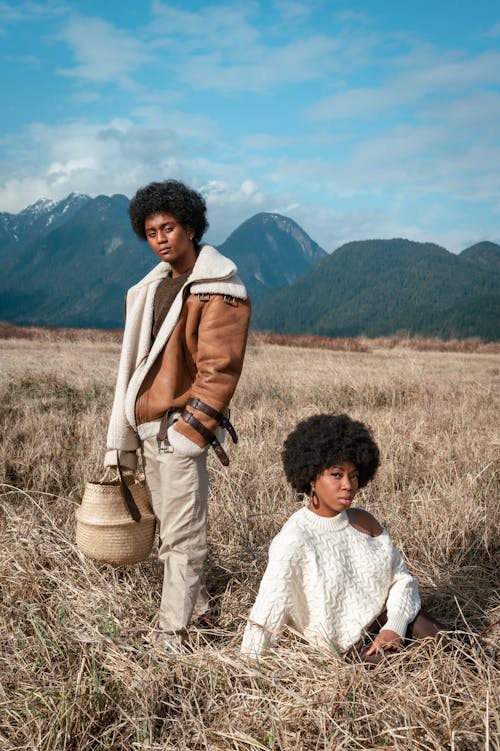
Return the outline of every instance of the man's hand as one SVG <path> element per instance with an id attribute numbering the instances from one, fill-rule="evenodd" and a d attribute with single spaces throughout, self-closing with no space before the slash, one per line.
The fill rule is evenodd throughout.
<path id="1" fill-rule="evenodd" d="M 387 629 L 382 629 L 376 637 L 366 653 L 367 656 L 382 651 L 390 651 L 388 650 L 396 651 L 401 647 L 402 637 L 394 631 Z"/>
<path id="2" fill-rule="evenodd" d="M 107 467 L 115 469 L 119 461 L 122 470 L 128 470 L 135 471 L 137 468 L 138 458 L 135 450 L 124 450 L 108 449 L 105 454 L 104 461 L 104 467 L 107 468 Z"/>

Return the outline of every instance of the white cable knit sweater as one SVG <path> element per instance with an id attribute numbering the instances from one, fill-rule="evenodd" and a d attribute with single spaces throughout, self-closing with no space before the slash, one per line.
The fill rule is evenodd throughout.
<path id="1" fill-rule="evenodd" d="M 333 518 L 321 517 L 304 507 L 292 515 L 272 542 L 269 551 L 269 561 L 245 630 L 241 649 L 242 653 L 255 657 L 265 652 L 277 637 L 282 626 L 287 623 L 313 643 L 344 651 L 357 642 L 363 631 L 387 608 L 387 622 L 384 627 L 404 636 L 408 625 L 416 616 L 421 606 L 417 581 L 409 573 L 399 553 L 385 530 L 378 537 L 372 537 L 357 530 L 350 524 L 345 510 Z"/>

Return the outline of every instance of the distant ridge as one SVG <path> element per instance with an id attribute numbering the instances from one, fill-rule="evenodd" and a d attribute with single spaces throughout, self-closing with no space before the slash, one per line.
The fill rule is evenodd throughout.
<path id="1" fill-rule="evenodd" d="M 111 328 L 123 325 L 124 294 L 126 289 L 154 265 L 154 257 L 132 233 L 127 215 L 128 199 L 120 194 L 108 197 L 71 196 L 51 207 L 38 202 L 16 216 L 19 239 L 8 247 L 8 258 L 4 259 L 6 274 L 0 282 L 0 318 L 23 324 L 32 324 Z M 0 224 L 13 223 L 12 215 L 0 216 Z"/>
<path id="2" fill-rule="evenodd" d="M 460 257 L 465 260 L 489 271 L 500 272 L 500 245 L 487 241 L 483 241 L 472 246 L 462 251 Z"/>
<path id="3" fill-rule="evenodd" d="M 405 329 L 410 334 L 448 338 L 480 337 L 486 341 L 500 340 L 500 245 L 484 240 L 455 255 L 437 244 L 412 242 L 401 238 L 349 242 L 328 255 L 295 221 L 279 214 L 262 212 L 246 220 L 218 247 L 235 261 L 253 300 L 252 329 L 280 333 L 332 336 L 386 336 Z M 61 201 L 42 199 L 17 214 L 0 213 L 0 319 L 19 324 L 96 328 L 120 328 L 123 324 L 123 302 L 126 289 L 155 265 L 156 259 L 146 244 L 139 241 L 131 231 L 127 213 L 129 199 L 123 195 L 91 197 L 72 193 Z"/>
<path id="4" fill-rule="evenodd" d="M 0 212 L 0 260 L 7 260 L 15 247 L 23 247 L 25 243 L 30 243 L 43 237 L 62 223 L 66 223 L 80 207 L 92 199 L 86 195 L 72 193 L 59 202 L 49 199 L 40 199 L 33 204 L 17 214 L 13 214 L 6 212 Z"/>
<path id="5" fill-rule="evenodd" d="M 289 218 L 275 213 L 258 213 L 241 224 L 220 247 L 221 252 L 234 260 L 253 300 L 257 299 L 268 290 L 288 285 L 303 274 L 312 266 L 328 254 L 304 232 L 296 222 Z"/>
<path id="6" fill-rule="evenodd" d="M 124 295 L 126 290 L 158 262 L 147 244 L 138 240 L 131 230 L 127 212 L 129 201 L 124 195 L 90 197 L 73 194 L 60 202 L 41 200 L 16 215 L 0 213 L 0 256 L 6 272 L 0 283 L 0 318 L 21 324 L 111 328 L 123 325 Z M 287 284 L 306 271 L 317 260 L 328 255 L 292 220 L 277 214 L 260 213 L 246 221 L 220 246 L 220 250 L 235 261 L 254 301 L 264 291 Z"/>
<path id="7" fill-rule="evenodd" d="M 306 333 L 328 336 L 385 336 L 402 329 L 410 333 L 445 338 L 478 336 L 492 341 L 500 338 L 500 272 L 474 259 L 484 257 L 482 250 L 469 249 L 465 257 L 453 254 L 438 245 L 414 242 L 405 239 L 353 241 L 339 248 L 291 285 L 263 298 L 260 302 L 253 318 L 253 326 L 257 329 L 296 334 Z M 489 252 L 496 254 L 500 247 L 490 242 Z"/>

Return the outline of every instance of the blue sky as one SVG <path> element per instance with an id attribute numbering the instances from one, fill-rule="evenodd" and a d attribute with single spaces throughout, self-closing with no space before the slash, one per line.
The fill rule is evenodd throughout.
<path id="1" fill-rule="evenodd" d="M 108 0 L 25 2 L 0 2 L 0 44 L 2 107 L 0 130 L 0 211 L 17 212 L 41 197 L 62 198 L 71 192 L 133 195 L 137 188 L 152 180 L 176 177 L 199 189 L 207 199 L 211 227 L 207 239 L 219 244 L 242 221 L 259 211 L 275 211 L 294 218 L 328 252 L 350 240 L 397 237 L 436 242 L 455 252 L 486 238 L 500 243 L 500 4 L 499 0 L 368 1 L 352 2 L 287 0 L 221 3 Z"/>

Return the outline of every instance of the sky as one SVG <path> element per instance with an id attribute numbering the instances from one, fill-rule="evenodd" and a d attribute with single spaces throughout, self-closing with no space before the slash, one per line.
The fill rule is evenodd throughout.
<path id="1" fill-rule="evenodd" d="M 132 195 L 151 180 L 180 179 L 201 192 L 207 200 L 210 225 L 207 240 L 220 244 L 243 221 L 261 210 L 290 216 L 328 252 L 351 240 L 400 237 L 439 244 L 456 253 L 481 240 L 500 242 L 500 0 L 359 0 L 280 0 L 233 2 L 176 2 L 124 0 L 63 0 L 0 2 L 0 80 L 2 107 L 0 123 L 0 211 L 17 213 L 41 197 L 60 199 L 71 193 Z"/>

